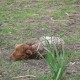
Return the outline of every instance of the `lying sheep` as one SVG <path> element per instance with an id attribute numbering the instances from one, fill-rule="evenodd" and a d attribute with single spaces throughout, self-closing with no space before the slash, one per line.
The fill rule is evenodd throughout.
<path id="1" fill-rule="evenodd" d="M 35 57 L 39 55 L 40 52 L 40 55 L 46 55 L 44 53 L 46 47 L 47 49 L 48 44 L 49 46 L 53 45 L 56 45 L 56 47 L 59 52 L 60 53 L 61 53 L 62 47 L 63 44 L 64 46 L 64 40 L 58 37 L 54 37 L 44 36 L 42 37 L 41 37 L 38 39 L 33 39 L 31 42 L 27 43 L 20 44 L 16 46 L 14 51 L 11 55 L 11 57 L 10 55 L 11 59 L 16 60 L 20 60 L 26 58 L 37 58 Z M 53 47 L 52 48 L 55 52 L 55 48 Z"/>

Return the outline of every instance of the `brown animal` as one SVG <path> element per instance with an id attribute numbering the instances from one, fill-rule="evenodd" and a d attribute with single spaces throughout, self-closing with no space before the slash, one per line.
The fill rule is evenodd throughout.
<path id="1" fill-rule="evenodd" d="M 12 53 L 10 57 L 11 57 L 11 59 L 13 59 L 13 60 L 20 60 L 25 58 L 34 58 L 40 54 L 38 54 L 38 51 L 41 55 L 45 55 L 43 53 L 44 52 L 44 47 L 46 47 L 47 44 L 46 43 L 47 43 L 47 41 L 49 42 L 50 45 L 54 42 L 54 44 L 56 44 L 57 47 L 60 52 L 62 48 L 62 46 L 64 43 L 63 39 L 61 39 L 59 37 L 53 37 L 52 38 L 47 36 L 47 37 L 41 37 L 39 40 L 37 39 L 32 40 L 30 43 L 20 44 L 16 46 L 15 51 Z M 48 40 L 46 41 L 46 40 Z"/>
<path id="2" fill-rule="evenodd" d="M 30 43 L 20 44 L 15 47 L 15 51 L 11 54 L 10 58 L 14 60 L 20 60 L 26 58 L 34 58 L 38 56 L 37 51 L 37 49 L 38 43 L 36 42 L 37 43 L 33 42 L 35 43 L 32 42 Z M 40 49 L 39 49 L 39 52 L 43 52 L 43 48 L 42 50 Z"/>
<path id="3" fill-rule="evenodd" d="M 18 60 L 22 59 L 26 57 L 29 57 L 27 56 L 32 54 L 32 52 L 28 49 L 30 48 L 29 45 L 25 44 L 20 44 L 16 46 L 15 50 L 11 55 L 10 57 L 14 60 Z M 26 56 L 26 54 L 27 54 L 27 55 Z"/>

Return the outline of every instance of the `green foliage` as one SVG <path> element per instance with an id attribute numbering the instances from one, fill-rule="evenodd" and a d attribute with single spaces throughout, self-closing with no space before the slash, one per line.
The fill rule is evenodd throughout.
<path id="1" fill-rule="evenodd" d="M 55 80 L 61 80 L 62 77 L 65 71 L 67 63 L 69 62 L 66 60 L 67 56 L 66 54 L 65 56 L 64 47 L 62 47 L 62 53 L 60 55 L 59 52 L 57 49 L 56 44 L 55 45 L 53 41 L 53 46 L 52 49 L 54 50 L 51 50 L 50 45 L 48 42 L 48 46 L 49 47 L 45 48 L 47 52 L 47 56 L 46 60 L 48 64 L 49 65 L 53 76 L 52 79 Z"/>

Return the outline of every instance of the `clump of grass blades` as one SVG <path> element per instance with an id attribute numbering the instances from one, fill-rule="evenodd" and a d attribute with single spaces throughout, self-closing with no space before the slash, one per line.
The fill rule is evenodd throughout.
<path id="1" fill-rule="evenodd" d="M 47 57 L 45 59 L 48 64 L 50 67 L 52 75 L 52 80 L 61 80 L 63 74 L 64 74 L 66 67 L 67 64 L 66 57 L 64 49 L 64 45 L 62 45 L 62 50 L 60 54 L 59 53 L 58 49 L 57 48 L 55 43 L 53 41 L 52 47 L 51 49 L 51 44 L 49 44 L 48 40 L 46 44 L 47 44 L 47 48 L 46 46 L 45 48 L 47 52 Z M 56 55 L 56 56 L 55 57 L 55 55 Z"/>

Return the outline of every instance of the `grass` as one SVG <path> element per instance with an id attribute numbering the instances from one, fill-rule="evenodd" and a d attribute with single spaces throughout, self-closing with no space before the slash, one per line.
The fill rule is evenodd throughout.
<path id="1" fill-rule="evenodd" d="M 3 66 L 3 69 L 7 71 L 2 75 L 5 78 L 10 80 L 13 77 L 17 76 L 20 73 L 20 65 L 21 65 L 21 62 L 13 62 L 13 63 L 9 63 L 10 62 L 6 63 L 3 61 L 4 63 L 2 65 Z M 8 65 L 10 65 L 9 67 Z M 4 64 L 5 63 L 5 64 Z M 19 66 L 18 65 L 19 65 Z"/>
<path id="2" fill-rule="evenodd" d="M 68 44 L 69 43 L 73 43 L 76 42 L 80 40 L 80 34 L 77 35 L 73 36 L 72 36 L 67 39 Z"/>
<path id="3" fill-rule="evenodd" d="M 78 0 L 55 0 L 56 2 L 60 2 L 58 1 L 66 3 L 66 4 L 70 4 L 80 1 Z"/>
<path id="4" fill-rule="evenodd" d="M 66 6 L 62 7 L 55 11 L 52 15 L 53 18 L 56 19 L 66 19 L 64 18 L 68 15 L 65 15 L 68 13 L 69 14 L 73 12 L 75 12 L 75 7 L 71 6 Z"/>
<path id="5" fill-rule="evenodd" d="M 62 77 L 64 73 L 65 72 L 66 66 L 68 63 L 67 63 L 67 55 L 66 56 L 64 51 L 64 47 L 62 47 L 62 53 L 59 55 L 58 51 L 59 52 L 58 49 L 57 49 L 56 44 L 54 44 L 54 41 L 52 45 L 54 46 L 52 48 L 53 50 L 50 49 L 50 44 L 48 43 L 48 47 L 47 48 L 45 48 L 47 50 L 47 57 L 46 60 L 49 66 L 49 65 L 52 73 L 52 80 L 61 80 Z M 63 46 L 63 45 L 62 45 Z M 56 56 L 55 56 L 56 55 Z"/>
<path id="6" fill-rule="evenodd" d="M 52 80 L 52 76 L 49 74 L 47 75 L 40 75 L 42 76 L 37 79 L 39 80 Z"/>
<path id="7" fill-rule="evenodd" d="M 47 54 L 45 60 L 48 65 L 49 65 L 51 73 L 51 75 L 41 76 L 42 77 L 38 80 L 50 80 L 48 79 L 53 80 L 63 80 L 63 76 L 67 67 L 69 62 L 72 58 L 71 52 L 68 51 L 64 49 L 64 46 L 62 46 L 62 50 L 60 55 L 59 52 L 59 50 L 57 48 L 55 43 L 53 41 L 52 47 L 46 39 L 45 38 L 47 46 L 48 47 L 44 47 L 46 51 Z"/>
<path id="8" fill-rule="evenodd" d="M 18 31 L 16 29 L 10 28 L 4 27 L 6 28 L 1 29 L 1 33 L 6 34 L 4 33 L 8 34 L 15 33 Z"/>
<path id="9" fill-rule="evenodd" d="M 20 43 L 24 42 L 33 37 L 39 37 L 45 35 L 49 35 L 49 32 L 50 34 L 52 27 L 54 30 L 54 27 L 58 29 L 58 30 L 57 34 L 61 37 L 67 42 L 65 43 L 72 43 L 72 44 L 78 41 L 79 43 L 80 38 L 80 34 L 72 35 L 70 36 L 65 34 L 68 33 L 68 28 L 70 28 L 70 26 L 75 26 L 75 33 L 80 31 L 80 26 L 76 24 L 77 20 L 74 25 L 69 25 L 70 21 L 60 21 L 63 20 L 69 20 L 69 16 L 65 13 L 68 13 L 70 15 L 74 13 L 80 13 L 80 8 L 75 6 L 78 5 L 79 5 L 80 0 L 35 0 L 17 0 L 19 1 L 13 0 L 1 0 L 0 3 L 0 45 L 0 49 L 6 48 L 15 44 L 19 42 Z M 7 73 L 9 74 L 3 74 L 3 78 L 4 77 L 10 78 L 16 76 L 16 74 L 19 74 L 18 67 L 25 61 L 21 62 L 12 62 L 14 63 L 9 62 L 6 60 L 4 61 L 4 58 L 1 57 L 0 62 L 1 67 L 6 69 L 16 70 L 12 72 L 14 73 L 13 74 Z M 73 74 L 69 74 L 71 75 L 66 74 L 64 75 L 64 79 L 67 80 L 79 80 L 79 77 L 80 73 L 77 73 Z M 70 52 L 68 50 L 64 52 L 70 53 L 71 53 L 71 60 L 69 61 L 79 58 L 80 54 L 79 55 L 80 51 L 76 51 L 74 52 L 73 50 Z M 40 77 L 39 79 L 43 80 L 47 79 L 48 80 L 53 77 L 44 75 L 42 76 L 43 78 L 41 79 Z M 3 53 L 5 51 L 6 55 L 8 54 L 7 50 L 6 52 L 5 50 L 2 50 Z M 28 19 L 32 19 L 33 21 L 31 22 L 30 23 Z M 53 21 L 50 21 L 52 17 Z M 78 26 L 78 30 L 76 27 L 76 26 Z M 72 20 L 76 20 L 75 18 Z M 71 28 L 72 30 L 74 29 L 72 28 Z M 53 20 L 55 19 L 56 21 Z M 25 21 L 27 20 L 28 22 Z M 8 50 L 10 50 L 9 48 Z M 2 62 L 3 60 L 4 62 Z M 10 64 L 7 64 L 8 63 Z M 13 66 L 13 69 L 12 68 Z M 5 57 L 6 58 L 6 56 Z"/>
<path id="10" fill-rule="evenodd" d="M 73 74 L 67 75 L 63 78 L 65 78 L 65 80 L 67 80 L 68 77 L 68 80 L 79 80 L 80 76 L 79 78 L 80 74 L 80 73 L 77 73 Z"/>
<path id="11" fill-rule="evenodd" d="M 66 79 L 64 80 L 70 79 L 68 80 L 73 80 L 77 79 L 78 80 L 80 75 L 80 73 L 70 74 L 71 75 L 65 74 L 66 67 L 67 68 L 68 66 L 70 65 L 68 65 L 71 59 L 71 61 L 74 60 L 74 56 L 77 58 L 79 58 L 80 56 L 77 56 L 79 53 L 74 52 L 74 53 L 65 49 L 62 50 L 65 50 L 61 52 L 64 54 L 58 55 L 58 54 L 56 51 L 57 57 L 55 57 L 54 51 L 51 50 L 50 47 L 48 47 L 46 48 L 47 52 L 47 55 L 45 59 L 47 64 L 49 65 L 51 72 L 51 74 L 47 74 L 46 76 L 44 75 L 38 78 L 38 80 L 62 80 Z M 76 54 L 77 54 L 77 55 L 76 56 Z M 72 76 L 73 76 L 73 77 L 72 78 Z"/>

